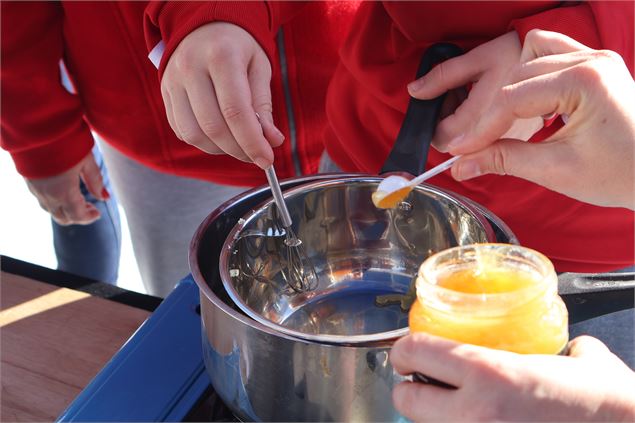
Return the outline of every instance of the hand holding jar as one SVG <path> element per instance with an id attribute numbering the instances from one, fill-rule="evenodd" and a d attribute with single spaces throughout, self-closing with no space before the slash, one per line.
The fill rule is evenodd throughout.
<path id="1" fill-rule="evenodd" d="M 412 334 L 397 341 L 391 353 L 391 361 L 396 371 L 404 375 L 421 374 L 457 388 L 451 389 L 414 382 L 403 382 L 393 391 L 393 401 L 398 411 L 414 421 L 502 420 L 631 421 L 635 418 L 635 402 L 632 397 L 635 387 L 635 374 L 597 339 L 589 337 L 579 337 L 568 344 L 568 356 L 558 355 L 566 349 L 568 337 L 567 311 L 557 292 L 557 277 L 549 260 L 539 252 L 519 246 L 500 244 L 480 244 L 449 249 L 429 257 L 420 267 L 417 282 L 417 300 L 410 310 L 409 323 Z"/>
<path id="2" fill-rule="evenodd" d="M 597 339 L 586 336 L 579 337 L 569 342 L 569 356 L 519 354 L 460 343 L 422 333 L 416 333 L 398 340 L 389 356 L 394 367 L 400 374 L 422 373 L 457 386 L 456 391 L 419 383 L 403 382 L 394 388 L 393 401 L 397 410 L 406 417 L 414 421 L 615 421 L 635 421 L 635 404 L 633 400 L 635 389 L 635 374 Z"/>

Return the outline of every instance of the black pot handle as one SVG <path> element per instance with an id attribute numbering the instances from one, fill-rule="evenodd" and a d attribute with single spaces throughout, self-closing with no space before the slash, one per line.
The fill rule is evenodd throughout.
<path id="1" fill-rule="evenodd" d="M 424 172 L 431 141 L 446 93 L 432 100 L 421 100 L 411 97 L 409 103 L 404 120 L 394 145 L 380 172 L 381 173 L 400 171 L 409 173 L 413 175 L 418 175 Z M 462 50 L 458 46 L 448 43 L 437 43 L 427 49 L 422 58 L 416 75 L 417 79 L 429 72 L 434 64 L 462 54 Z"/>

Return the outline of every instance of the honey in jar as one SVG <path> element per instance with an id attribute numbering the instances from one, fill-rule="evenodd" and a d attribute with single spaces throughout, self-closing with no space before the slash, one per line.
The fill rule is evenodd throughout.
<path id="1" fill-rule="evenodd" d="M 543 354 L 557 354 L 564 349 L 568 340 L 568 315 L 565 305 L 557 293 L 557 276 L 550 261 L 539 252 L 519 246 L 503 244 L 476 244 L 445 250 L 430 257 L 421 265 L 416 283 L 417 298 L 409 313 L 409 325 L 411 332 L 424 332 L 466 343 L 520 353 Z"/>

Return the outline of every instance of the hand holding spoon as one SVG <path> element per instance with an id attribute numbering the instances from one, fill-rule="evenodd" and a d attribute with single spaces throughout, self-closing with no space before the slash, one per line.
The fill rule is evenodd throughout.
<path id="1" fill-rule="evenodd" d="M 454 162 L 460 158 L 460 155 L 452 158 L 427 171 L 413 179 L 409 180 L 403 177 L 395 175 L 387 176 L 378 186 L 376 190 L 372 195 L 373 204 L 378 208 L 386 209 L 393 208 L 407 196 L 411 190 L 424 181 L 450 168 Z"/>

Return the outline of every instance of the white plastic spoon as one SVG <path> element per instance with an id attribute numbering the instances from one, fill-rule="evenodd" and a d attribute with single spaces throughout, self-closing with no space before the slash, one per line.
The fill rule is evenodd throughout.
<path id="1" fill-rule="evenodd" d="M 376 190 L 372 195 L 372 201 L 376 207 L 384 209 L 393 208 L 407 196 L 412 189 L 424 181 L 443 172 L 451 167 L 453 163 L 462 156 L 458 155 L 442 163 L 411 180 L 395 175 L 387 176 L 378 186 Z"/>

